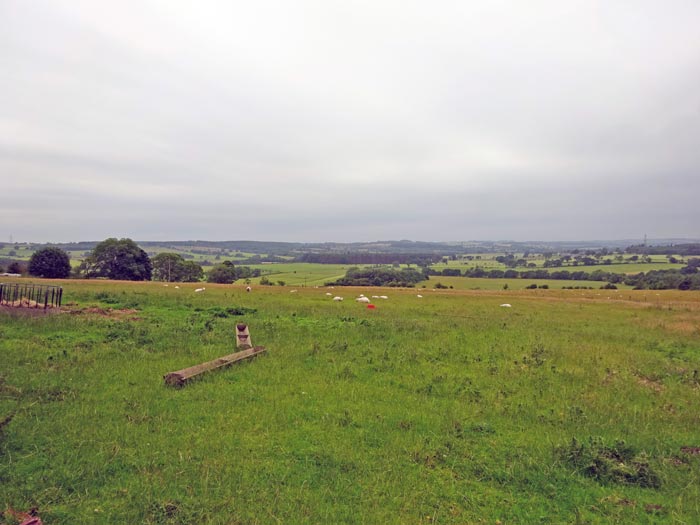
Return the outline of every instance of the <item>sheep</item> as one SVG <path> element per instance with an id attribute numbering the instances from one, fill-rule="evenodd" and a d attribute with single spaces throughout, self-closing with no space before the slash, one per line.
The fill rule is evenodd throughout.
<path id="1" fill-rule="evenodd" d="M 423 298 L 424 297 L 420 294 L 416 294 L 418 295 L 415 297 L 419 298 Z"/>
<path id="2" fill-rule="evenodd" d="M 378 298 L 380 297 L 376 295 L 372 295 L 373 300 L 374 299 Z"/>
<path id="3" fill-rule="evenodd" d="M 246 287 L 246 292 L 251 292 L 252 288 L 249 286 Z"/>
<path id="4" fill-rule="evenodd" d="M 370 303 L 370 299 L 366 297 L 362 296 L 356 299 L 357 302 L 366 303 Z"/>
<path id="5" fill-rule="evenodd" d="M 329 292 L 325 292 L 327 293 L 324 295 L 328 296 L 332 296 L 333 294 Z"/>
<path id="6" fill-rule="evenodd" d="M 295 290 L 291 290 L 290 293 L 297 293 L 297 292 L 296 288 Z"/>
<path id="7" fill-rule="evenodd" d="M 205 291 L 206 288 L 205 287 L 196 289 L 195 290 L 196 293 Z"/>
<path id="8" fill-rule="evenodd" d="M 382 295 L 383 296 L 380 296 L 378 297 L 385 300 L 388 299 L 388 296 Z"/>
<path id="9" fill-rule="evenodd" d="M 181 288 L 180 287 L 176 285 L 174 288 L 177 289 Z"/>
<path id="10" fill-rule="evenodd" d="M 343 297 L 337 296 L 333 298 L 333 301 L 343 301 Z"/>
<path id="11" fill-rule="evenodd" d="M 506 303 L 502 304 L 501 303 L 500 307 L 504 307 L 509 308 L 513 305 Z"/>

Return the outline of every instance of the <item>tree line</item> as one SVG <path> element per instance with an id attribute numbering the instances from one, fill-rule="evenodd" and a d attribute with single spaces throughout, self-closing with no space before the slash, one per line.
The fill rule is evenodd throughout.
<path id="1" fill-rule="evenodd" d="M 91 279 L 96 278 L 137 281 L 153 280 L 167 282 L 200 282 L 205 276 L 202 266 L 193 261 L 184 259 L 180 254 L 166 252 L 158 254 L 152 258 L 132 240 L 127 238 L 120 239 L 110 238 L 97 244 L 85 259 L 73 270 L 71 266 L 69 254 L 60 248 L 52 246 L 41 249 L 33 253 L 28 263 L 23 265 L 16 261 L 8 266 L 8 273 L 27 273 L 33 276 L 45 278 L 80 278 Z M 207 276 L 207 282 L 230 284 L 237 280 L 260 276 L 259 270 L 252 270 L 248 267 L 234 265 L 231 261 L 225 261 L 213 267 Z"/>
<path id="2" fill-rule="evenodd" d="M 382 267 L 360 268 L 354 267 L 348 269 L 345 276 L 333 282 L 326 283 L 326 285 L 333 286 L 378 286 L 401 287 L 414 287 L 418 283 L 428 278 L 425 272 L 410 268 L 395 269 L 386 267 Z"/>
<path id="3" fill-rule="evenodd" d="M 461 276 L 470 278 L 515 279 L 543 279 L 579 281 L 583 280 L 607 282 L 611 284 L 623 284 L 632 286 L 636 289 L 667 289 L 696 290 L 700 289 L 700 258 L 690 258 L 686 266 L 680 269 L 657 270 L 630 275 L 596 270 L 592 272 L 563 270 L 555 271 L 550 271 L 542 269 L 518 271 L 513 269 L 502 270 L 498 269 L 487 270 L 477 267 L 467 269 L 462 273 L 458 268 L 446 268 L 441 271 L 433 268 L 423 270 L 428 274 L 434 276 Z"/>
<path id="4" fill-rule="evenodd" d="M 629 253 L 639 253 L 649 255 L 669 255 L 692 256 L 700 256 L 700 243 L 682 243 L 680 244 L 661 246 L 656 246 L 636 245 L 628 247 L 625 251 Z"/>

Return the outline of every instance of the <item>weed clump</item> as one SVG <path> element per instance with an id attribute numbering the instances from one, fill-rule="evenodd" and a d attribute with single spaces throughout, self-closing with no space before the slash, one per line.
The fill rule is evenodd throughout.
<path id="1" fill-rule="evenodd" d="M 607 445 L 601 437 L 589 437 L 588 442 L 581 442 L 573 437 L 570 444 L 560 449 L 559 453 L 562 459 L 586 476 L 590 477 L 602 483 L 615 483 L 633 485 L 648 488 L 659 488 L 661 484 L 660 478 L 650 465 L 648 456 L 643 452 L 638 453 L 623 441 L 618 441 L 611 445 Z"/>
<path id="2" fill-rule="evenodd" d="M 215 318 L 227 318 L 233 316 L 240 316 L 257 313 L 257 309 L 244 307 L 213 307 L 206 310 L 206 312 L 210 313 Z"/>
<path id="3" fill-rule="evenodd" d="M 104 291 L 100 291 L 95 294 L 95 299 L 103 303 L 108 304 L 117 304 L 121 302 L 120 298 L 116 295 L 112 293 Z"/>

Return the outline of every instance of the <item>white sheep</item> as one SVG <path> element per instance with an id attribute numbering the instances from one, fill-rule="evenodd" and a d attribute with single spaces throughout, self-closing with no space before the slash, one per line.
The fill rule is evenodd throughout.
<path id="1" fill-rule="evenodd" d="M 206 288 L 205 287 L 196 289 L 195 290 L 196 293 L 205 291 Z"/>
<path id="2" fill-rule="evenodd" d="M 366 297 L 362 296 L 356 299 L 357 302 L 366 303 L 370 303 L 370 299 Z"/>
<path id="3" fill-rule="evenodd" d="M 291 290 L 290 293 L 297 293 L 297 292 L 296 288 L 295 290 Z"/>
<path id="4" fill-rule="evenodd" d="M 513 305 L 506 303 L 502 304 L 501 303 L 500 307 L 504 307 L 509 308 Z"/>
<path id="5" fill-rule="evenodd" d="M 333 301 L 343 301 L 343 297 L 337 296 L 333 298 Z"/>
<path id="6" fill-rule="evenodd" d="M 416 294 L 418 295 L 415 297 L 422 298 L 424 297 L 420 294 Z"/>
<path id="7" fill-rule="evenodd" d="M 385 300 L 388 299 L 388 296 L 382 295 L 383 296 L 380 296 L 378 297 Z"/>
<path id="8" fill-rule="evenodd" d="M 180 287 L 176 285 L 174 288 L 177 289 L 181 288 Z"/>
<path id="9" fill-rule="evenodd" d="M 329 292 L 326 292 L 325 295 L 328 296 L 332 296 L 333 294 Z"/>
<path id="10" fill-rule="evenodd" d="M 251 292 L 252 288 L 249 286 L 246 287 L 246 292 Z"/>

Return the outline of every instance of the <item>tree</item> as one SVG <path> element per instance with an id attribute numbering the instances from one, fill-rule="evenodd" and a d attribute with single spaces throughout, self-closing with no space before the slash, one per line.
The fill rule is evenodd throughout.
<path id="1" fill-rule="evenodd" d="M 8 273 L 21 274 L 22 272 L 22 266 L 18 261 L 14 261 L 8 265 L 7 271 Z"/>
<path id="2" fill-rule="evenodd" d="M 194 261 L 184 261 L 181 267 L 181 272 L 180 276 L 182 282 L 197 282 L 202 280 L 204 276 L 204 272 L 202 267 Z"/>
<path id="3" fill-rule="evenodd" d="M 33 253 L 30 259 L 28 269 L 30 275 L 46 278 L 69 278 L 71 270 L 70 259 L 68 253 L 61 249 L 56 247 L 47 247 Z"/>
<path id="4" fill-rule="evenodd" d="M 185 262 L 184 260 L 179 254 L 162 252 L 156 255 L 152 260 L 152 269 L 153 279 L 159 281 L 173 282 L 178 281 L 177 276 L 178 272 L 177 270 L 178 266 Z"/>
<path id="5" fill-rule="evenodd" d="M 109 279 L 139 281 L 151 279 L 152 269 L 151 262 L 146 252 L 140 248 L 133 240 L 126 238 L 120 239 L 110 238 L 98 244 L 84 262 L 85 277 L 104 277 Z"/>
<path id="6" fill-rule="evenodd" d="M 153 273 L 153 279 L 156 280 L 170 282 L 196 282 L 201 280 L 203 276 L 203 270 L 201 266 L 193 261 L 187 261 L 180 255 L 176 253 L 163 252 L 158 254 L 152 259 Z"/>
<path id="7" fill-rule="evenodd" d="M 207 273 L 207 282 L 223 284 L 231 284 L 237 280 L 237 275 L 235 267 L 231 264 L 224 263 L 215 266 Z"/>

